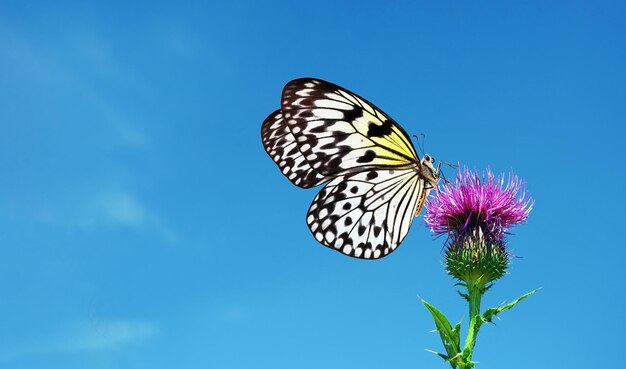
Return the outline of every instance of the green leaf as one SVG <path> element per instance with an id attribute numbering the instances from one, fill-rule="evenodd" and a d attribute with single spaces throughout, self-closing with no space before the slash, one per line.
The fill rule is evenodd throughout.
<path id="1" fill-rule="evenodd" d="M 458 291 L 456 291 L 460 296 L 461 297 L 468 302 L 469 302 L 469 295 L 460 291 L 456 290 Z"/>
<path id="2" fill-rule="evenodd" d="M 459 346 L 460 344 L 460 333 L 461 321 L 459 321 L 455 326 L 453 330 L 455 333 L 457 337 L 458 342 L 459 340 Z"/>
<path id="3" fill-rule="evenodd" d="M 516 305 L 516 304 L 538 291 L 540 289 L 536 289 L 532 291 L 525 294 L 521 296 L 517 299 L 505 305 L 501 305 L 497 307 L 487 309 L 482 315 L 482 322 L 492 322 L 493 317 L 502 312 L 510 309 Z"/>
<path id="4" fill-rule="evenodd" d="M 446 361 L 450 360 L 448 359 L 450 358 L 446 355 L 432 350 L 426 349 L 424 350 L 431 353 L 432 353 L 439 356 L 445 360 Z"/>
<path id="5" fill-rule="evenodd" d="M 435 322 L 436 327 L 440 335 L 442 342 L 447 353 L 447 355 L 444 359 L 450 362 L 451 366 L 455 369 L 456 363 L 452 360 L 458 358 L 461 352 L 460 345 L 460 322 L 453 328 L 448 320 L 443 313 L 422 299 L 421 301 L 431 314 Z"/>
<path id="6" fill-rule="evenodd" d="M 461 363 L 461 354 L 457 354 L 457 355 L 453 357 L 449 357 L 449 356 L 432 350 L 426 349 L 424 350 L 431 353 L 432 353 L 442 358 L 446 361 L 449 362 L 453 369 L 456 369 Z"/>

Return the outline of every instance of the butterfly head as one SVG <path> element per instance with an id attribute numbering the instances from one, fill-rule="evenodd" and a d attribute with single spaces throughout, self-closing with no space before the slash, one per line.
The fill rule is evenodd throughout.
<path id="1" fill-rule="evenodd" d="M 432 188 L 436 187 L 439 176 L 439 170 L 434 165 L 435 159 L 428 154 L 424 154 L 424 155 L 420 162 L 421 171 L 421 175 L 424 180 L 426 184 L 426 188 Z"/>

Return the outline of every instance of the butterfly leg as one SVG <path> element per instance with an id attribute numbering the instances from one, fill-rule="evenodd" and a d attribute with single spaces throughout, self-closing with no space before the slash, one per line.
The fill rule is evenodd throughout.
<path id="1" fill-rule="evenodd" d="M 456 169 L 460 166 L 459 165 L 450 163 L 445 161 L 439 161 L 438 166 L 437 164 L 436 174 L 441 176 L 443 179 L 445 183 L 450 183 L 445 176 L 445 174 L 441 171 L 441 167 L 442 165 L 446 165 L 452 168 Z"/>

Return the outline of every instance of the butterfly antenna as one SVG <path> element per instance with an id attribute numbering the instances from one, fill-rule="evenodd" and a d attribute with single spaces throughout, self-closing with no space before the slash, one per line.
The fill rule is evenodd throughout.
<path id="1" fill-rule="evenodd" d="M 420 144 L 420 140 L 418 136 L 417 135 L 413 135 L 413 136 L 416 140 L 418 147 L 418 148 L 421 152 L 422 156 L 425 155 L 424 144 L 425 139 L 425 135 L 424 133 L 420 133 L 421 138 L 422 136 L 422 141 Z"/>

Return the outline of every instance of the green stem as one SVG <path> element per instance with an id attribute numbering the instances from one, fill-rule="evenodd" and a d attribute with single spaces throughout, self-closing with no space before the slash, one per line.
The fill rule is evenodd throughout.
<path id="1" fill-rule="evenodd" d="M 474 282 L 467 285 L 469 301 L 469 324 L 467 336 L 465 343 L 465 345 L 461 359 L 462 363 L 459 365 L 459 369 L 469 369 L 474 367 L 474 364 L 471 360 L 478 332 L 482 322 L 480 311 L 480 304 L 482 296 L 485 291 L 485 284 L 478 282 Z"/>

